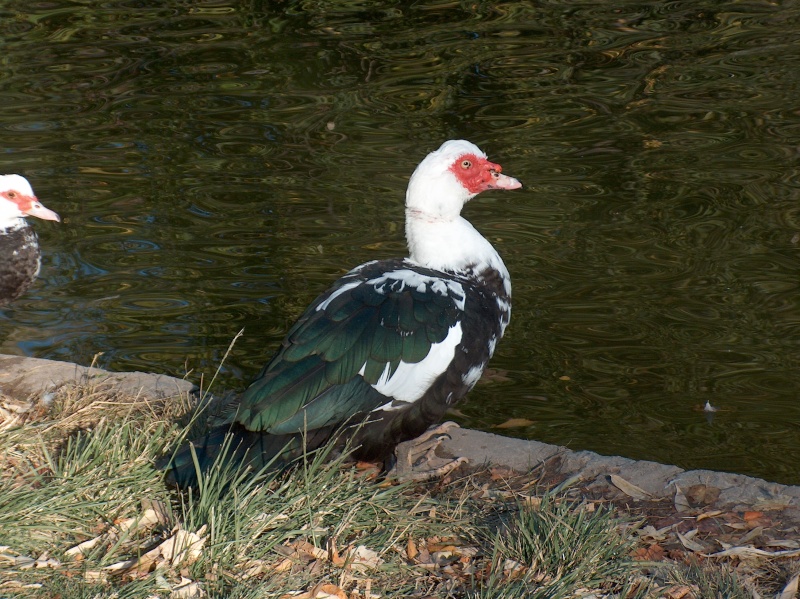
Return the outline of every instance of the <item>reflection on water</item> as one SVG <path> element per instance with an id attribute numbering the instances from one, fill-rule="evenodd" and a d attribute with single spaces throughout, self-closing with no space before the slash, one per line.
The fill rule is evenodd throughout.
<path id="1" fill-rule="evenodd" d="M 489 375 L 461 409 L 464 423 L 489 429 L 512 417 L 535 422 L 512 433 L 554 443 L 695 467 L 728 469 L 800 484 L 796 447 L 800 446 L 798 256 L 800 225 L 798 182 L 800 9 L 763 2 L 470 3 L 252 2 L 111 2 L 91 8 L 55 0 L 46 3 L 8 2 L 0 12 L 2 172 L 25 173 L 44 202 L 65 217 L 63 225 L 35 222 L 45 253 L 42 277 L 34 290 L 0 316 L 0 351 L 90 363 L 94 356 L 108 368 L 209 375 L 217 366 L 237 331 L 246 330 L 223 368 L 224 385 L 241 389 L 265 361 L 302 308 L 335 277 L 364 260 L 403 255 L 402 204 L 406 180 L 420 159 L 447 138 L 468 137 L 527 185 L 518 195 L 486 194 L 467 208 L 467 215 L 501 251 L 514 279 L 515 315 Z M 701 409 L 707 400 L 720 409 L 710 426 Z"/>

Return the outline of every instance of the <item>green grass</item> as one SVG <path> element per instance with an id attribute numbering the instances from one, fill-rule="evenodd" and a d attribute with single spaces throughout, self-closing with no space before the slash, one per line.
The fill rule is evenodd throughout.
<path id="1" fill-rule="evenodd" d="M 527 595 L 533 597 L 548 597 L 569 596 L 571 590 L 579 588 L 602 589 L 620 594 L 627 583 L 640 568 L 630 557 L 635 545 L 635 537 L 630 533 L 631 529 L 608 508 L 601 506 L 590 511 L 586 505 L 545 493 L 538 503 L 518 505 L 507 522 L 503 523 L 493 537 L 496 554 L 495 567 L 520 570 L 521 585 L 529 589 L 534 585 L 537 590 Z"/>
<path id="2" fill-rule="evenodd" d="M 600 504 L 570 499 L 562 492 L 525 498 L 510 492 L 487 500 L 474 492 L 480 473 L 426 487 L 390 484 L 374 480 L 321 450 L 287 473 L 254 474 L 218 466 L 203 477 L 199 489 L 182 494 L 166 487 L 153 461 L 172 450 L 187 431 L 176 422 L 192 422 L 187 398 L 158 402 L 115 396 L 87 386 L 62 390 L 49 412 L 19 426 L 0 428 L 0 597 L 119 598 L 217 597 L 249 599 L 288 596 L 315 588 L 347 592 L 349 597 L 388 597 L 539 598 L 564 599 L 582 597 L 625 598 L 662 597 L 671 586 L 686 585 L 696 590 L 695 597 L 751 597 L 737 573 L 727 566 L 684 566 L 666 562 L 657 567 L 632 560 L 637 523 Z M 203 594 L 176 591 L 182 582 L 194 582 Z M 176 543 L 172 554 L 162 552 L 170 543 Z M 81 542 L 83 549 L 66 553 Z"/>

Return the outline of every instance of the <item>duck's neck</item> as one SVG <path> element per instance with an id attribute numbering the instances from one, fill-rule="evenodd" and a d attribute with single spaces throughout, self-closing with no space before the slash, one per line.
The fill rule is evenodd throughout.
<path id="1" fill-rule="evenodd" d="M 20 217 L 15 216 L 5 217 L 0 213 L 0 233 L 9 233 L 16 230 L 27 227 L 27 223 L 25 219 Z"/>
<path id="2" fill-rule="evenodd" d="M 481 278 L 487 269 L 496 270 L 505 281 L 509 281 L 508 272 L 500 256 L 491 244 L 466 220 L 460 216 L 452 219 L 438 218 L 408 207 L 406 211 L 406 234 L 410 255 L 410 260 L 425 267 L 446 272 Z M 510 296 L 510 282 L 508 282 L 506 291 Z"/>

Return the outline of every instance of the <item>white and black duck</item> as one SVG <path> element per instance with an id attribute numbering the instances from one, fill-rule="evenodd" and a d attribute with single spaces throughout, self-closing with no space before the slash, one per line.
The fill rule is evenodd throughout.
<path id="1" fill-rule="evenodd" d="M 475 386 L 510 320 L 511 285 L 508 271 L 494 247 L 460 214 L 464 205 L 479 193 L 493 189 L 512 190 L 522 187 L 519 181 L 504 174 L 477 146 L 465 140 L 450 140 L 428 155 L 411 175 L 406 196 L 406 235 L 410 252 L 408 258 L 367 262 L 347 273 L 317 298 L 294 324 L 274 356 L 243 395 L 231 420 L 192 443 L 201 469 L 206 469 L 218 454 L 228 434 L 231 459 L 258 469 L 274 459 L 279 467 L 297 458 L 304 448 L 314 450 L 338 432 L 337 439 L 352 437 L 356 458 L 371 461 L 390 460 L 397 444 L 421 435 Z M 197 484 L 192 452 L 186 444 L 167 463 L 169 481 L 182 487 Z"/>
<path id="2" fill-rule="evenodd" d="M 7 304 L 18 298 L 33 284 L 40 270 L 40 250 L 36 234 L 24 218 L 31 215 L 46 220 L 60 221 L 58 214 L 44 207 L 35 196 L 29 182 L 21 175 L 2 175 L 0 179 L 0 306 Z"/>

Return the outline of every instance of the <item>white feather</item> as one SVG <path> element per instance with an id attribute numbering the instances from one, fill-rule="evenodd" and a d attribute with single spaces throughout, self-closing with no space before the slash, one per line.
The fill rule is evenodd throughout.
<path id="1" fill-rule="evenodd" d="M 374 389 L 393 400 L 380 406 L 375 410 L 386 410 L 397 409 L 402 406 L 393 404 L 397 402 L 413 403 L 422 397 L 429 388 L 435 379 L 445 371 L 454 358 L 456 346 L 460 343 L 462 336 L 461 324 L 457 323 L 448 330 L 447 336 L 442 342 L 433 344 L 425 358 L 418 363 L 411 363 L 401 362 L 395 371 L 390 375 L 390 363 L 386 364 L 382 374 L 376 384 L 371 385 Z M 366 363 L 358 373 L 363 377 L 366 367 Z"/>
<path id="2" fill-rule="evenodd" d="M 441 296 L 446 297 L 451 293 L 455 296 L 454 303 L 463 312 L 465 300 L 465 295 L 463 287 L 459 282 L 426 275 L 407 269 L 388 272 L 380 277 L 368 281 L 369 284 L 373 285 L 377 288 L 389 281 L 399 281 L 402 287 L 394 290 L 400 292 L 404 286 L 415 289 L 421 293 L 427 292 L 428 284 L 433 292 Z"/>
<path id="3" fill-rule="evenodd" d="M 496 348 L 497 343 L 498 339 L 497 336 L 492 336 L 488 343 L 489 351 L 489 357 L 491 358 L 493 355 Z"/>
<path id="4" fill-rule="evenodd" d="M 469 388 L 467 389 L 472 389 L 481 377 L 485 368 L 486 363 L 482 363 L 469 369 L 462 377 L 462 382 Z"/>
<path id="5" fill-rule="evenodd" d="M 344 293 L 360 285 L 362 281 L 355 281 L 353 282 L 347 283 L 338 289 L 316 307 L 316 310 L 319 311 L 325 310 L 330 304 L 333 301 L 339 296 Z"/>
<path id="6" fill-rule="evenodd" d="M 511 307 L 510 303 L 506 299 L 498 297 L 496 300 L 501 313 L 501 329 L 500 333 L 501 337 L 510 321 Z M 510 279 L 505 279 L 504 282 L 510 297 Z"/>

